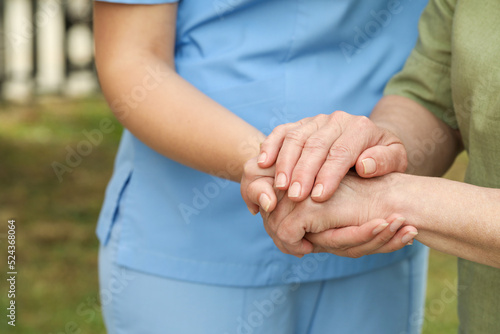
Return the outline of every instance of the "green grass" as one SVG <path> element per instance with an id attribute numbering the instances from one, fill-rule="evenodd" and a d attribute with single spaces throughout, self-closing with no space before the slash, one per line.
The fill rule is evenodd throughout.
<path id="1" fill-rule="evenodd" d="M 102 201 L 105 187 L 112 171 L 113 161 L 121 131 L 116 121 L 114 131 L 105 135 L 101 144 L 92 147 L 92 151 L 77 167 L 62 175 L 62 182 L 59 181 L 52 167 L 53 162 L 66 163 L 67 147 L 76 149 L 79 143 L 86 139 L 82 131 L 96 129 L 103 118 L 112 118 L 103 100 L 99 97 L 78 101 L 69 101 L 57 99 L 48 99 L 29 106 L 0 105 L 0 248 L 5 250 L 2 257 L 2 268 L 6 268 L 6 245 L 7 220 L 13 218 L 17 220 L 16 267 L 18 274 L 16 302 L 17 310 L 17 325 L 14 329 L 6 324 L 4 312 L 7 301 L 5 280 L 2 279 L 0 295 L 1 309 L 0 333 L 90 333 L 94 334 L 105 333 L 98 300 L 97 263 L 98 243 L 94 233 L 96 221 Z M 424 333 L 455 333 L 457 328 L 456 298 L 450 297 L 450 285 L 456 285 L 456 258 L 436 252 L 431 252 Z M 461 155 L 455 167 L 448 175 L 455 179 L 462 179 L 467 157 Z"/>
<path id="2" fill-rule="evenodd" d="M 99 98 L 75 102 L 54 100 L 27 107 L 1 106 L 0 117 L 0 228 L 0 234 L 6 234 L 7 219 L 15 218 L 17 223 L 16 236 L 17 292 L 16 296 L 17 322 L 15 329 L 6 325 L 4 310 L 0 324 L 0 333 L 79 333 L 104 333 L 104 327 L 99 310 L 97 274 L 97 255 L 98 243 L 94 233 L 96 219 L 102 202 L 104 189 L 111 174 L 113 159 L 121 131 L 117 125 L 115 132 L 105 135 L 101 144 L 93 147 L 91 154 L 83 158 L 79 166 L 62 175 L 62 183 L 58 179 L 51 165 L 55 161 L 66 164 L 66 145 L 76 149 L 79 142 L 86 139 L 81 131 L 98 128 L 101 118 L 110 117 L 104 102 Z M 3 307 L 7 301 L 3 283 L 0 301 Z M 5 235 L 1 239 L 1 249 L 7 249 Z M 2 268 L 6 268 L 5 259 L 2 255 Z"/>

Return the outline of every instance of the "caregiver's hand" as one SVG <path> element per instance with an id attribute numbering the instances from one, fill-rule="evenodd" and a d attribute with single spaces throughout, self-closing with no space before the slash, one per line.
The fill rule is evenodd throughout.
<path id="1" fill-rule="evenodd" d="M 398 250 L 410 242 L 417 235 L 417 230 L 411 226 L 403 226 L 406 220 L 399 215 L 392 213 L 391 208 L 382 206 L 381 198 L 387 190 L 391 175 L 371 180 L 362 179 L 349 173 L 342 181 L 334 194 L 328 201 L 321 203 L 314 202 L 309 198 L 299 203 L 293 202 L 286 196 L 281 199 L 274 211 L 270 213 L 261 210 L 265 228 L 279 249 L 285 253 L 300 256 L 313 252 L 328 252 L 343 256 L 356 257 L 374 253 L 383 253 Z"/>
<path id="2" fill-rule="evenodd" d="M 273 187 L 275 171 L 274 166 L 267 168 L 262 168 L 258 166 L 256 157 L 246 162 L 243 169 L 243 175 L 241 181 L 240 188 L 241 194 L 250 212 L 254 215 L 258 213 L 260 208 L 267 212 L 273 211 L 277 203 L 277 198 Z"/>
<path id="3" fill-rule="evenodd" d="M 329 115 L 319 115 L 296 122 L 277 126 L 262 144 L 258 162 L 260 167 L 265 168 L 276 164 L 275 185 L 280 190 L 288 190 L 289 199 L 299 202 L 310 196 L 317 202 L 326 201 L 331 197 L 350 168 L 355 166 L 358 174 L 362 177 L 369 178 L 383 175 L 393 172 L 405 172 L 407 165 L 407 157 L 405 148 L 400 139 L 391 132 L 376 125 L 368 118 L 361 116 L 354 116 L 341 111 L 337 111 Z"/>

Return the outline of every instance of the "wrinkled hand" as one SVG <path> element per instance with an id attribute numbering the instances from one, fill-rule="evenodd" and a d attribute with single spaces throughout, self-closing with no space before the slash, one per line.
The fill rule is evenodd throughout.
<path id="1" fill-rule="evenodd" d="M 407 165 L 407 157 L 405 148 L 400 139 L 391 132 L 376 125 L 366 117 L 360 116 L 354 116 L 341 111 L 337 111 L 329 115 L 319 115 L 296 122 L 277 126 L 262 144 L 258 162 L 259 166 L 263 168 L 271 167 L 276 163 L 275 176 L 275 187 L 281 190 L 288 190 L 288 197 L 292 200 L 298 202 L 305 199 L 310 195 L 316 202 L 322 202 L 327 200 L 331 197 L 350 168 L 355 166 L 357 172 L 361 177 L 368 178 L 384 175 L 393 172 L 405 172 Z"/>
<path id="2" fill-rule="evenodd" d="M 315 234 L 309 233 L 304 238 L 313 244 L 313 253 L 319 253 L 324 252 L 346 257 L 357 258 L 367 255 L 379 253 L 387 253 L 396 251 L 407 245 L 413 245 L 413 239 L 419 234 L 415 227 L 409 225 L 403 226 L 406 222 L 405 218 L 399 215 L 395 214 L 385 220 L 383 219 L 376 219 L 359 226 L 353 226 L 327 230 L 323 232 Z"/>
<path id="3" fill-rule="evenodd" d="M 405 219 L 399 215 L 389 212 L 390 208 L 383 207 L 379 200 L 388 186 L 387 179 L 391 176 L 370 180 L 362 179 L 349 173 L 341 183 L 335 193 L 328 201 L 321 203 L 314 202 L 310 198 L 298 203 L 291 201 L 287 195 L 282 198 L 274 211 L 269 213 L 261 211 L 267 233 L 271 236 L 277 247 L 285 253 L 294 255 L 299 257 L 312 252 L 327 252 L 350 257 L 358 257 L 369 254 L 390 252 L 400 249 L 410 242 L 416 236 L 417 231 L 414 227 L 405 225 Z"/>

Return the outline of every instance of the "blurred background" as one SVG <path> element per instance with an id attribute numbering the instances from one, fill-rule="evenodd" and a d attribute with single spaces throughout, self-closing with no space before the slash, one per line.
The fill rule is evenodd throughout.
<path id="1" fill-rule="evenodd" d="M 105 333 L 100 310 L 97 265 L 98 244 L 94 231 L 107 182 L 111 175 L 114 157 L 122 130 L 119 124 L 113 117 L 100 93 L 93 63 L 92 16 L 92 0 L 0 0 L 0 242 L 2 279 L 0 295 L 1 309 L 0 333 Z M 456 258 L 432 250 L 430 261 L 425 320 L 423 333 L 457 333 L 456 303 Z M 16 327 L 9 326 L 5 318 L 7 303 L 7 223 L 9 219 L 16 219 Z M 467 157 L 462 154 L 445 177 L 457 180 L 463 180 Z M 113 120 L 113 131 L 102 131 L 101 122 L 107 119 Z"/>

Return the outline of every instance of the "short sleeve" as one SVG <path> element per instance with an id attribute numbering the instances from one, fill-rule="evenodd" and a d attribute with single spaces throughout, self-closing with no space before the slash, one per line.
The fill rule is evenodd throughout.
<path id="1" fill-rule="evenodd" d="M 458 128 L 456 117 L 453 108 L 453 103 L 451 91 L 451 58 L 452 26 L 455 7 L 457 0 L 431 0 L 425 9 L 420 19 L 419 26 L 419 37 L 415 47 L 402 70 L 391 79 L 385 88 L 384 95 L 398 95 L 412 99 L 426 108 L 454 129 Z"/>
<path id="2" fill-rule="evenodd" d="M 137 5 L 161 4 L 178 2 L 180 0 L 94 0 L 97 2 L 106 2 L 113 3 Z"/>

